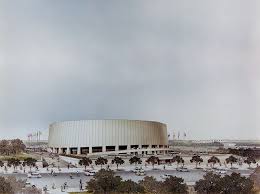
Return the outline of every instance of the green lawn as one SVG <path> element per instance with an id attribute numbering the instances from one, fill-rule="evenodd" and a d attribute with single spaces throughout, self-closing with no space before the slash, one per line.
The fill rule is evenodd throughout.
<path id="1" fill-rule="evenodd" d="M 0 160 L 5 161 L 11 158 L 16 158 L 20 160 L 24 160 L 26 158 L 31 157 L 36 159 L 40 159 L 39 158 L 35 158 L 35 156 L 30 155 L 32 154 L 24 153 L 20 153 L 22 154 L 12 155 L 7 156 L 5 155 L 0 155 Z"/>

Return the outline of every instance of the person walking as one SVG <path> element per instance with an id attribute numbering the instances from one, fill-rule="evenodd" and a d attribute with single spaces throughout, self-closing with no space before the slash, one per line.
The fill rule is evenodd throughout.
<path id="1" fill-rule="evenodd" d="M 46 184 L 43 188 L 44 193 L 47 193 L 48 189 L 47 190 L 47 186 Z"/>
<path id="2" fill-rule="evenodd" d="M 84 190 L 83 189 L 82 183 L 80 183 L 79 186 L 80 191 Z"/>
<path id="3" fill-rule="evenodd" d="M 65 182 L 64 185 L 64 190 L 68 187 L 67 182 Z"/>

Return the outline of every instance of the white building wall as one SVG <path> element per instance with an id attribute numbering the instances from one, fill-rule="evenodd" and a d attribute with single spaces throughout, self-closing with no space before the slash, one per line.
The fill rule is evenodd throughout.
<path id="1" fill-rule="evenodd" d="M 83 120 L 81 121 L 72 121 L 58 122 L 54 123 L 49 126 L 49 146 L 59 148 L 76 147 L 93 147 L 102 146 L 137 145 L 168 145 L 167 128 L 165 124 L 157 122 L 151 121 L 127 120 Z"/>

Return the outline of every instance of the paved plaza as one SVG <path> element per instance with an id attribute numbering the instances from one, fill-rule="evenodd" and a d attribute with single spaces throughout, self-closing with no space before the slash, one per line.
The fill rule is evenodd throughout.
<path id="1" fill-rule="evenodd" d="M 50 157 L 49 158 L 47 154 L 42 156 L 50 163 L 55 163 L 53 168 L 51 164 L 48 169 L 46 168 L 39 168 L 39 172 L 42 176 L 42 178 L 27 178 L 28 166 L 25 170 L 18 168 L 18 172 L 14 174 L 13 172 L 13 168 L 8 168 L 7 172 L 1 167 L 0 172 L 3 176 L 10 176 L 14 175 L 18 178 L 25 179 L 33 185 L 37 186 L 39 188 L 47 187 L 50 193 L 62 193 L 70 191 L 79 191 L 80 181 L 81 180 L 83 184 L 83 188 L 85 188 L 86 184 L 92 177 L 84 175 L 84 167 L 80 166 L 75 166 L 68 168 L 68 162 L 62 160 L 57 157 Z M 192 164 L 189 162 L 190 156 L 183 156 L 185 162 L 185 166 L 191 171 L 187 172 L 182 172 L 176 171 L 177 164 L 175 163 L 171 165 L 155 165 L 154 169 L 149 165 L 144 162 L 147 158 L 142 158 L 143 162 L 140 166 L 145 170 L 146 176 L 153 176 L 160 181 L 162 179 L 161 175 L 168 174 L 183 178 L 185 182 L 189 185 L 193 185 L 197 181 L 202 178 L 205 173 L 207 173 L 202 170 L 210 166 L 205 163 L 211 157 L 207 155 L 208 156 L 202 156 L 204 162 L 199 166 L 201 169 L 195 169 L 195 164 Z M 135 165 L 130 165 L 128 161 L 130 159 L 125 157 L 125 164 L 119 166 L 119 170 L 116 169 L 116 165 L 112 165 L 111 162 L 112 156 L 108 161 L 108 165 L 105 165 L 104 168 L 108 167 L 116 172 L 116 176 L 117 175 L 121 176 L 124 180 L 130 179 L 134 181 L 138 181 L 144 178 L 141 176 L 134 175 L 136 174 L 131 171 L 135 168 Z M 233 166 L 238 169 L 230 169 L 230 166 L 225 166 L 222 164 L 221 168 L 225 168 L 227 170 L 227 174 L 231 174 L 233 172 L 237 172 L 244 176 L 249 176 L 253 171 L 252 169 L 248 169 L 248 165 L 244 164 L 240 165 L 234 164 Z M 91 170 L 98 171 L 100 168 L 100 166 L 93 165 L 86 168 Z M 61 186 L 67 183 L 68 187 L 65 192 L 61 192 Z M 222 163 L 228 155 L 218 155 Z M 56 175 L 56 176 L 51 175 L 52 170 Z M 256 163 L 251 166 L 256 168 Z M 171 156 L 161 156 L 162 158 Z M 58 170 L 57 166 L 60 166 L 60 170 Z M 216 164 L 215 166 L 217 167 L 220 165 Z"/>

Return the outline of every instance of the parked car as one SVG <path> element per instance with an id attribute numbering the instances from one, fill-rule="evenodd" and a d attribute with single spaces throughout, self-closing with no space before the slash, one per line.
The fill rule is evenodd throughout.
<path id="1" fill-rule="evenodd" d="M 216 168 L 215 173 L 219 174 L 223 174 L 223 175 L 227 174 L 227 170 L 223 169 L 217 169 Z"/>
<path id="2" fill-rule="evenodd" d="M 141 168 L 139 171 L 140 172 L 144 173 L 145 171 L 145 170 Z"/>
<path id="3" fill-rule="evenodd" d="M 146 174 L 144 170 L 142 169 L 141 169 L 135 173 L 137 176 L 145 176 Z"/>
<path id="4" fill-rule="evenodd" d="M 131 171 L 135 173 L 143 169 L 141 168 L 143 167 L 139 167 L 137 166 Z"/>
<path id="5" fill-rule="evenodd" d="M 95 171 L 87 170 L 87 171 L 83 173 L 87 176 L 94 176 L 96 172 Z"/>
<path id="6" fill-rule="evenodd" d="M 189 172 L 189 169 L 184 167 L 180 167 L 182 168 L 176 168 L 177 171 L 182 172 Z"/>
<path id="7" fill-rule="evenodd" d="M 164 174 L 160 176 L 162 179 L 170 178 L 170 176 L 173 176 L 169 174 Z"/>
<path id="8" fill-rule="evenodd" d="M 214 172 L 214 169 L 210 168 L 204 168 L 203 171 L 206 172 Z"/>
<path id="9" fill-rule="evenodd" d="M 26 181 L 25 184 L 26 187 L 30 187 L 31 185 L 32 184 L 28 181 Z"/>
<path id="10" fill-rule="evenodd" d="M 32 172 L 26 175 L 28 176 L 26 177 L 31 178 L 41 178 L 42 176 L 37 172 Z"/>

